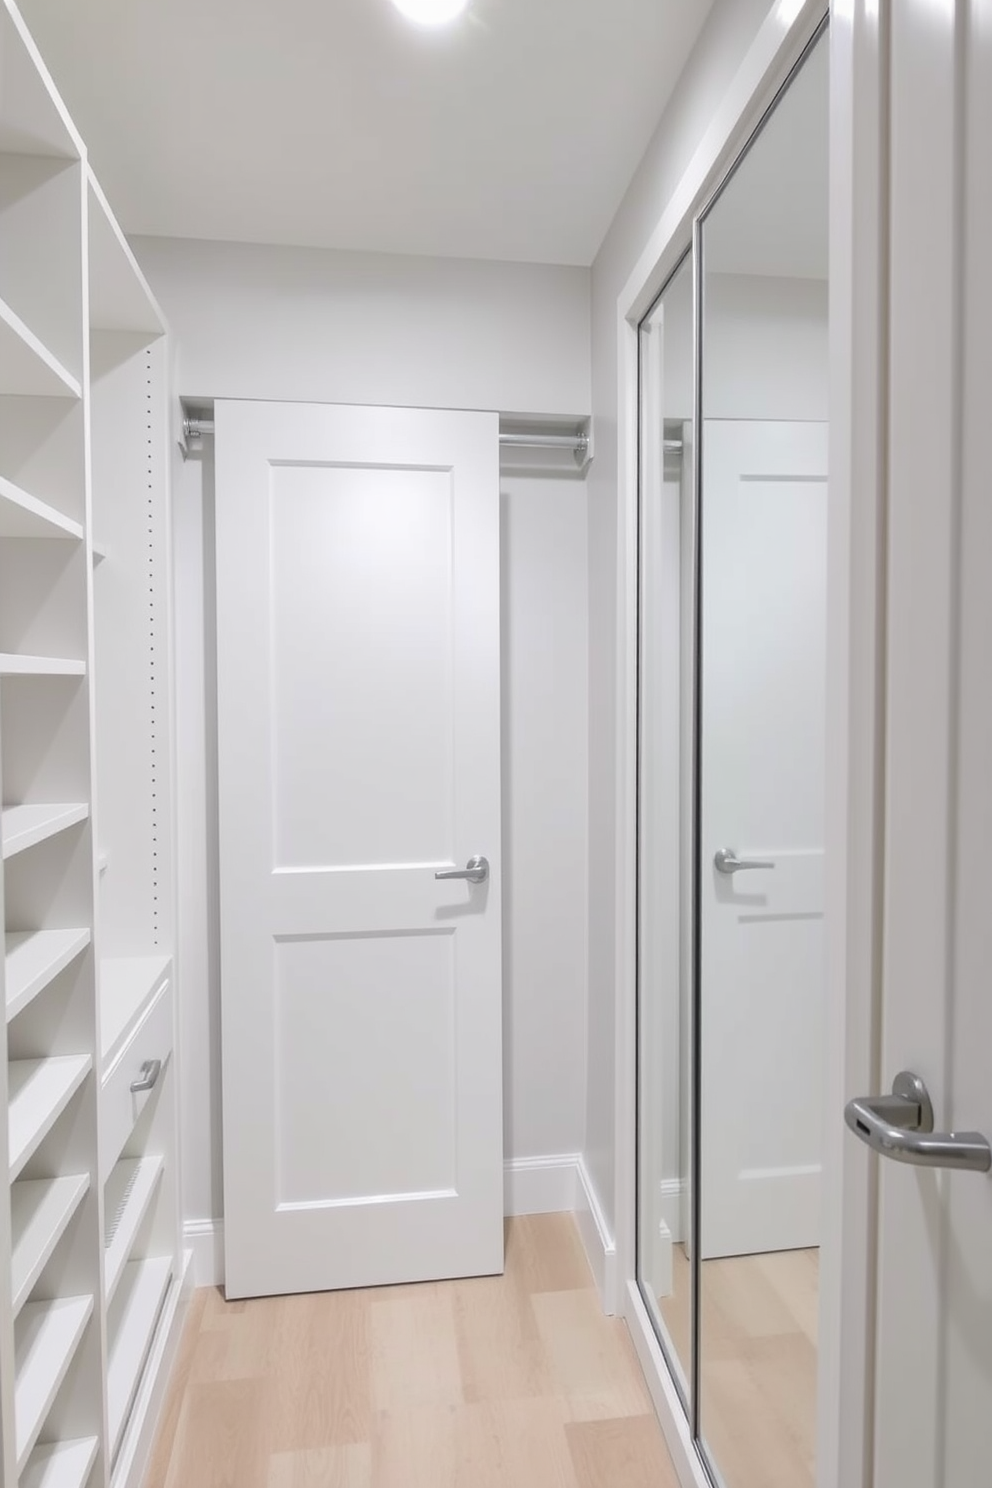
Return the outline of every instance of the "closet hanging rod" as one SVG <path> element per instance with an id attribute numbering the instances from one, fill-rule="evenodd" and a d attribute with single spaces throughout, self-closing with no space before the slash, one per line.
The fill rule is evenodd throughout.
<path id="1" fill-rule="evenodd" d="M 589 438 L 584 432 L 570 435 L 544 434 L 508 433 L 500 432 L 499 437 L 500 446 L 522 448 L 558 448 L 571 451 L 578 455 L 583 456 L 588 452 Z"/>
<path id="2" fill-rule="evenodd" d="M 568 434 L 506 433 L 499 434 L 500 445 L 504 447 L 558 449 L 570 451 L 583 458 L 589 450 L 589 436 L 585 433 Z M 183 436 L 186 441 L 214 435 L 214 423 L 212 419 L 183 415 Z"/>

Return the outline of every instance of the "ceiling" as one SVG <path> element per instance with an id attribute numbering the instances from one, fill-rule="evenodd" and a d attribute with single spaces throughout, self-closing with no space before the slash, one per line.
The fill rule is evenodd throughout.
<path id="1" fill-rule="evenodd" d="M 591 263 L 713 0 L 471 0 L 469 13 L 452 27 L 435 31 L 413 27 L 385 0 L 45 0 L 21 0 L 21 8 L 88 147 L 93 164 L 127 232 L 378 251 L 577 264 Z"/>

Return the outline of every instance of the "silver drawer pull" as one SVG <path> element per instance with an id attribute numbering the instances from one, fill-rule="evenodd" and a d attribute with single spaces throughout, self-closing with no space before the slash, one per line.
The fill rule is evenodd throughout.
<path id="1" fill-rule="evenodd" d="M 150 1091 L 155 1085 L 162 1070 L 162 1060 L 156 1059 L 143 1062 L 139 1077 L 130 1083 L 130 1091 L 135 1094 Z"/>

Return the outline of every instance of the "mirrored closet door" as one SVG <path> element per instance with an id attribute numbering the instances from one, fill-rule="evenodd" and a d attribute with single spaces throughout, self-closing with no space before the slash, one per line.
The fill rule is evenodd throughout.
<path id="1" fill-rule="evenodd" d="M 827 484 L 828 44 L 820 33 L 695 226 L 694 242 L 641 326 L 638 865 L 638 1282 L 710 1478 L 724 1488 L 814 1488 L 824 986 L 823 887 Z"/>

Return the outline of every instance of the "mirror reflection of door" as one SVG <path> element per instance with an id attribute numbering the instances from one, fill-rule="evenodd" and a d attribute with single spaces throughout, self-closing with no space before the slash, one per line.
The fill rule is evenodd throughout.
<path id="1" fill-rule="evenodd" d="M 698 989 L 700 1100 L 699 1433 L 727 1488 L 812 1488 L 815 1477 L 816 1346 L 823 1088 L 824 938 L 823 928 L 825 744 L 827 463 L 828 45 L 821 38 L 702 223 L 699 713 L 699 914 Z"/>

